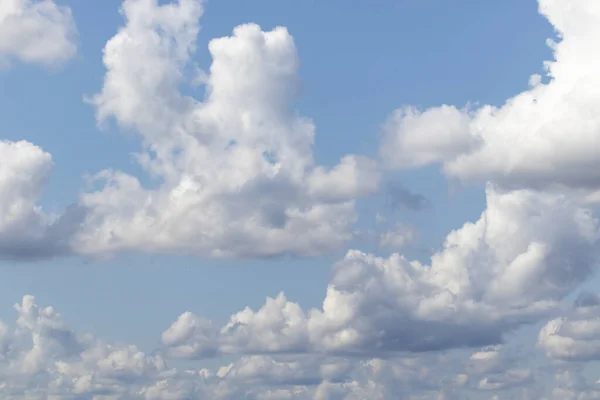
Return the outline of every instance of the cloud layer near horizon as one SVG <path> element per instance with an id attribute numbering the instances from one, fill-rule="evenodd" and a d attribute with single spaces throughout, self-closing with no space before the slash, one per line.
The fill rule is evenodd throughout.
<path id="1" fill-rule="evenodd" d="M 373 357 L 356 358 L 331 355 L 299 354 L 262 354 L 255 348 L 246 348 L 232 354 L 236 356 L 234 361 L 214 369 L 177 368 L 169 353 L 147 352 L 132 344 L 117 344 L 104 342 L 90 333 L 79 333 L 71 329 L 52 306 L 38 306 L 34 297 L 27 295 L 14 307 L 17 313 L 16 323 L 10 326 L 0 322 L 0 374 L 4 379 L 0 386 L 2 397 L 36 399 L 176 399 L 199 398 L 222 399 L 349 399 L 371 399 L 375 400 L 400 399 L 475 399 L 487 395 L 527 399 L 591 399 L 598 394 L 598 386 L 587 382 L 580 366 L 576 362 L 551 364 L 543 368 L 536 368 L 532 358 L 543 356 L 530 351 L 524 353 L 511 346 L 488 346 L 469 352 L 455 351 L 447 353 L 399 354 L 383 358 Z M 549 386 L 544 383 L 554 378 L 557 384 Z"/>

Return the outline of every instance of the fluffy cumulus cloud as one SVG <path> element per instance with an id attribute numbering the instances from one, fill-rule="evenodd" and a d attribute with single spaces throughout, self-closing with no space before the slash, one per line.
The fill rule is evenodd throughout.
<path id="1" fill-rule="evenodd" d="M 382 147 L 382 156 L 390 168 L 407 168 L 440 162 L 447 176 L 466 181 L 491 179 L 507 187 L 527 187 L 542 188 L 558 184 L 585 190 L 598 189 L 600 185 L 600 117 L 600 97 L 596 87 L 600 60 L 593 49 L 600 36 L 600 3 L 593 0 L 577 1 L 539 0 L 539 10 L 552 24 L 559 35 L 559 42 L 550 42 L 555 57 L 554 61 L 544 63 L 550 82 L 544 84 L 540 75 L 534 75 L 530 81 L 531 88 L 509 99 L 501 107 L 487 106 L 477 108 L 446 105 L 421 111 L 407 106 L 394 112 L 386 125 L 386 138 Z"/>
<path id="2" fill-rule="evenodd" d="M 75 231 L 82 215 L 82 210 L 78 207 L 71 207 L 64 213 L 59 215 L 47 214 L 43 212 L 38 203 L 44 187 L 53 167 L 52 156 L 37 146 L 25 141 L 13 142 L 0 140 L 0 258 L 23 259 L 33 259 L 65 254 L 71 251 L 70 238 Z"/>
<path id="3" fill-rule="evenodd" d="M 0 323 L 0 373 L 3 378 L 0 384 L 1 398 L 112 399 L 176 399 L 199 398 L 224 399 L 349 399 L 368 398 L 391 399 L 384 384 L 395 379 L 415 389 L 434 375 L 424 366 L 421 359 L 409 358 L 393 361 L 373 360 L 361 363 L 334 357 L 294 357 L 244 356 L 231 363 L 215 369 L 179 369 L 168 366 L 168 359 L 160 355 L 146 353 L 134 345 L 118 345 L 103 342 L 90 333 L 78 334 L 66 325 L 61 316 L 53 307 L 40 307 L 32 296 L 25 296 L 20 304 L 15 305 L 18 317 L 13 327 Z M 424 394 L 439 390 L 437 382 L 422 388 Z M 440 362 L 445 367 L 451 364 Z"/>
<path id="4" fill-rule="evenodd" d="M 0 324 L 0 398 L 57 399 L 187 399 L 192 398 L 264 400 L 293 399 L 395 400 L 400 399 L 476 399 L 495 394 L 512 398 L 540 399 L 545 387 L 534 387 L 533 372 L 526 364 L 526 359 L 516 357 L 507 349 L 500 347 L 484 348 L 474 353 L 467 353 L 408 355 L 386 359 L 370 358 L 363 360 L 333 356 L 303 355 L 242 355 L 227 364 L 212 369 L 198 368 L 181 369 L 170 365 L 172 361 L 169 356 L 145 351 L 134 345 L 105 343 L 90 333 L 78 333 L 71 329 L 52 306 L 39 306 L 33 296 L 24 296 L 21 303 L 15 305 L 17 319 L 15 325 Z M 591 393 L 590 388 L 577 370 L 556 369 L 548 372 L 570 382 L 555 389 L 556 393 L 573 392 L 579 388 Z"/>
<path id="5" fill-rule="evenodd" d="M 39 204 L 43 189 L 53 167 L 53 163 L 51 155 L 32 143 L 24 141 L 9 141 L 0 139 L 0 258 L 23 259 L 34 259 L 70 253 L 70 237 L 76 227 L 82 212 L 81 207 L 72 207 L 62 215 L 50 215 L 43 212 Z M 5 0 L 0 3 L 0 68 L 9 66 L 14 60 L 26 63 L 34 63 L 54 67 L 64 63 L 75 55 L 77 49 L 76 42 L 76 30 L 69 7 L 60 6 L 50 0 Z"/>
<path id="6" fill-rule="evenodd" d="M 26 63 L 35 63 L 50 66 L 57 66 L 72 58 L 77 52 L 77 33 L 74 21 L 69 7 L 59 5 L 52 0 L 3 0 L 0 4 L 0 66 L 5 66 L 14 60 Z"/>
<path id="7" fill-rule="evenodd" d="M 487 192 L 487 208 L 476 223 L 468 223 L 448 235 L 443 248 L 432 256 L 430 266 L 409 260 L 398 254 L 383 258 L 357 251 L 350 251 L 345 258 L 334 267 L 334 274 L 321 310 L 310 312 L 308 326 L 314 343 L 330 351 L 351 351 L 434 350 L 454 347 L 493 344 L 501 341 L 503 333 L 521 324 L 534 321 L 553 309 L 569 292 L 589 276 L 595 264 L 597 254 L 598 224 L 592 215 L 560 196 L 551 196 L 528 191 L 501 193 L 490 187 Z"/>
<path id="8" fill-rule="evenodd" d="M 114 118 L 121 127 L 133 129 L 141 136 L 144 148 L 138 156 L 139 163 L 158 181 L 155 188 L 145 188 L 137 178 L 118 171 L 106 170 L 96 176 L 106 183 L 101 190 L 84 194 L 80 202 L 91 210 L 77 246 L 87 254 L 133 249 L 145 251 L 181 252 L 217 257 L 295 255 L 312 256 L 338 249 L 352 237 L 352 225 L 355 220 L 354 203 L 357 197 L 372 194 L 378 190 L 379 175 L 377 163 L 363 156 L 345 155 L 337 166 L 327 167 L 316 165 L 312 154 L 315 128 L 311 120 L 298 114 L 293 107 L 298 88 L 298 58 L 294 41 L 286 29 L 281 27 L 265 32 L 253 23 L 236 27 L 232 36 L 212 40 L 209 45 L 213 63 L 204 78 L 205 94 L 202 100 L 181 94 L 179 86 L 187 80 L 186 71 L 195 66 L 191 59 L 204 5 L 198 0 L 184 0 L 162 5 L 150 0 L 125 0 L 121 9 L 126 23 L 104 48 L 104 63 L 107 69 L 102 91 L 89 100 L 96 106 L 98 121 Z"/>
<path id="9" fill-rule="evenodd" d="M 1 398 L 102 398 L 97 396 L 123 395 L 140 385 L 144 385 L 163 376 L 167 378 L 170 372 L 161 357 L 146 355 L 134 346 L 120 346 L 105 344 L 88 334 L 78 335 L 68 327 L 53 307 L 40 307 L 32 296 L 25 296 L 20 304 L 15 305 L 18 316 L 14 330 L 2 323 L 0 370 L 3 378 L 0 387 Z"/>
<path id="10" fill-rule="evenodd" d="M 596 294 L 592 294 L 584 292 L 565 316 L 553 319 L 546 324 L 539 332 L 538 344 L 546 353 L 550 359 L 565 361 L 585 361 L 600 360 L 600 297 Z"/>
<path id="11" fill-rule="evenodd" d="M 217 352 L 216 333 L 212 325 L 211 321 L 200 318 L 189 312 L 186 312 L 178 317 L 178 318 L 162 335 L 162 341 L 168 349 L 170 355 L 177 358 L 201 358 L 214 356 Z"/>
<path id="12" fill-rule="evenodd" d="M 384 258 L 354 250 L 348 252 L 344 259 L 335 264 L 322 308 L 305 311 L 282 294 L 275 298 L 269 298 L 261 309 L 254 311 L 248 308 L 232 316 L 229 323 L 219 331 L 218 344 L 222 353 L 253 352 L 280 353 L 309 352 L 359 355 L 386 354 L 390 352 L 439 350 L 460 347 L 474 347 L 500 343 L 505 333 L 523 324 L 532 323 L 555 311 L 565 296 L 591 275 L 597 262 L 599 231 L 598 222 L 591 213 L 563 195 L 550 195 L 526 190 L 503 192 L 490 186 L 487 190 L 487 207 L 478 221 L 465 225 L 447 236 L 443 248 L 432 256 L 430 265 L 423 265 L 397 254 Z M 175 331 L 196 332 L 197 320 L 185 314 L 169 330 Z M 208 334 L 179 335 L 191 338 L 184 348 L 192 349 L 202 348 Z M 172 347 L 169 341 L 164 341 L 167 348 Z M 194 358 L 194 351 L 185 354 Z M 183 345 L 176 342 L 175 350 Z"/>
<path id="13" fill-rule="evenodd" d="M 22 141 L 18 142 L 0 141 L 0 156 L 2 160 L 0 167 L 0 236 L 8 238 L 9 235 L 15 239 L 20 237 L 34 235 L 38 231 L 38 227 L 43 224 L 44 217 L 36 206 L 36 202 L 52 168 L 52 157 L 40 148 L 28 142 Z"/>
<path id="14" fill-rule="evenodd" d="M 281 400 L 285 399 L 312 400 L 348 400 L 371 399 L 377 400 L 502 399 L 506 398 L 527 400 L 592 399 L 598 396 L 599 388 L 586 377 L 586 372 L 577 367 L 551 364 L 544 366 L 531 362 L 533 349 L 522 354 L 516 347 L 502 346 L 484 347 L 471 352 L 455 351 L 443 353 L 403 354 L 394 357 L 360 359 L 329 355 L 289 354 L 270 355 L 260 354 L 235 355 L 232 361 L 210 369 L 200 367 L 178 368 L 168 354 L 162 355 L 155 351 L 147 352 L 134 345 L 105 343 L 90 333 L 78 333 L 69 327 L 58 312 L 51 306 L 39 306 L 33 296 L 24 296 L 21 302 L 13 307 L 17 313 L 16 323 L 9 325 L 0 322 L 0 397 L 38 399 L 172 399 L 207 398 L 214 399 Z"/>

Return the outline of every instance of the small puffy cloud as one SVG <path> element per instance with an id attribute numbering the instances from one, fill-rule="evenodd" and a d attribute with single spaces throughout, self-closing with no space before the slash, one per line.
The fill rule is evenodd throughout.
<path id="1" fill-rule="evenodd" d="M 131 398 L 137 389 L 158 380 L 167 378 L 175 373 L 167 368 L 163 359 L 159 356 L 146 355 L 135 346 L 105 344 L 88 334 L 79 335 L 68 327 L 53 307 L 42 307 L 36 304 L 34 296 L 24 296 L 22 303 L 15 305 L 18 315 L 15 329 L 10 331 L 3 324 L 3 351 L 0 360 L 0 374 L 7 379 L 0 386 L 0 398 L 91 398 L 95 396 L 113 396 L 117 398 Z"/>
<path id="2" fill-rule="evenodd" d="M 444 106 L 427 110 L 423 112 L 408 106 L 395 111 L 385 124 L 385 135 L 384 142 L 381 147 L 381 155 L 385 163 L 392 168 L 401 169 L 418 167 L 432 163 L 442 162 L 467 152 L 475 148 L 478 142 L 477 137 L 470 132 L 470 121 L 468 111 L 460 110 L 453 106 L 444 105 Z"/>
<path id="3" fill-rule="evenodd" d="M 31 339 L 30 343 L 31 347 L 21 353 L 17 360 L 18 369 L 22 372 L 28 374 L 35 374 L 47 366 L 43 365 L 48 359 L 64 357 L 68 357 L 78 352 L 80 347 L 78 340 L 70 330 L 64 325 L 59 314 L 51 307 L 40 308 L 35 302 L 34 296 L 24 296 L 21 304 L 16 304 L 15 308 L 19 314 L 17 322 L 18 330 L 18 334 L 29 333 Z"/>
<path id="4" fill-rule="evenodd" d="M 308 191 L 314 198 L 326 201 L 338 202 L 357 197 L 374 194 L 379 190 L 380 176 L 378 165 L 372 160 L 366 157 L 352 155 L 343 157 L 339 164 L 330 170 L 320 166 L 316 167 L 308 178 Z"/>
<path id="5" fill-rule="evenodd" d="M 189 312 L 186 312 L 179 316 L 177 320 L 162 334 L 162 342 L 168 350 L 170 356 L 177 358 L 202 358 L 215 356 L 217 352 L 216 338 L 217 334 L 212 325 L 211 321 L 200 318 Z"/>
<path id="6" fill-rule="evenodd" d="M 522 370 L 510 370 L 506 371 L 501 374 L 497 374 L 492 377 L 487 377 L 481 380 L 478 385 L 478 388 L 482 390 L 501 390 L 525 384 L 529 382 L 533 379 L 532 372 L 526 368 Z"/>
<path id="7" fill-rule="evenodd" d="M 512 389 L 529 385 L 534 381 L 534 374 L 532 369 L 527 365 L 532 353 L 528 352 L 519 354 L 502 346 L 496 346 L 491 348 L 485 348 L 472 354 L 468 361 L 464 365 L 464 371 L 468 380 L 474 384 L 476 389 L 482 391 L 506 391 Z"/>
<path id="8" fill-rule="evenodd" d="M 384 232 L 380 234 L 379 241 L 379 247 L 384 248 L 389 248 L 397 250 L 402 248 L 407 245 L 411 244 L 415 241 L 417 237 L 417 233 L 415 229 L 411 226 L 399 223 L 391 229 Z"/>
<path id="9" fill-rule="evenodd" d="M 540 330 L 538 337 L 538 346 L 545 351 L 547 357 L 554 360 L 573 361 L 581 361 L 600 360 L 600 298 L 597 294 L 583 293 L 577 300 L 568 314 L 563 317 L 552 319 Z"/>
<path id="10" fill-rule="evenodd" d="M 352 369 L 352 364 L 347 360 L 330 360 L 319 357 L 295 356 L 291 358 L 278 360 L 271 357 L 261 356 L 246 356 L 231 364 L 221 368 L 218 374 L 220 378 L 225 378 L 232 381 L 253 382 L 257 384 L 268 382 L 273 385 L 291 385 L 295 386 L 306 385 L 312 386 L 320 384 L 323 380 L 336 381 L 345 380 L 349 375 Z"/>
<path id="11" fill-rule="evenodd" d="M 7 64 L 14 60 L 26 63 L 35 63 L 50 66 L 57 66 L 72 58 L 77 53 L 77 32 L 70 8 L 56 4 L 53 0 L 3 0 L 0 5 L 0 65 Z"/>
<path id="12" fill-rule="evenodd" d="M 52 156 L 39 147 L 26 141 L 9 141 L 0 139 L 0 259 L 18 259 L 33 260 L 71 253 L 70 240 L 85 212 L 82 206 L 72 205 L 62 214 L 45 214 L 39 204 L 43 189 L 53 169 Z M 57 67 L 75 55 L 77 48 L 75 41 L 76 31 L 70 9 L 65 6 L 60 6 L 51 0 L 3 0 L 0 4 L 0 68 L 8 66 L 15 60 L 26 63 L 34 63 Z"/>
<path id="13" fill-rule="evenodd" d="M 49 215 L 44 213 L 38 203 L 45 185 L 53 168 L 53 164 L 51 155 L 35 145 L 25 141 L 12 142 L 0 140 L 0 216 L 0 258 L 21 259 L 34 259 L 64 254 L 70 252 L 70 238 L 77 229 L 77 225 L 84 213 L 82 207 L 72 206 L 60 215 Z"/>
<path id="14" fill-rule="evenodd" d="M 371 355 L 407 351 L 419 352 L 464 347 L 475 347 L 500 343 L 505 333 L 523 324 L 535 322 L 554 311 L 564 297 L 591 275 L 597 260 L 598 222 L 590 212 L 566 196 L 528 191 L 501 192 L 490 186 L 487 190 L 487 208 L 476 223 L 468 223 L 448 235 L 443 248 L 432 256 L 430 266 L 409 260 L 398 254 L 384 258 L 354 250 L 349 251 L 344 259 L 335 264 L 322 308 L 303 311 L 299 305 L 286 299 L 283 293 L 274 299 L 270 298 L 260 310 L 254 311 L 248 308 L 232 317 L 230 323 L 222 329 L 219 340 L 221 351 L 227 353 L 250 351 L 262 353 L 295 352 L 323 352 L 333 354 Z M 512 382 L 518 379 L 511 375 L 507 380 Z"/>
<path id="15" fill-rule="evenodd" d="M 552 391 L 549 397 L 552 400 L 587 400 L 600 399 L 600 385 L 588 382 L 582 373 L 581 369 L 563 369 L 565 370 L 560 370 L 555 373 L 553 379 L 556 383 L 556 387 Z"/>
<path id="16" fill-rule="evenodd" d="M 350 155 L 343 157 L 338 165 L 327 167 L 316 165 L 313 159 L 314 126 L 310 119 L 300 116 L 293 107 L 298 87 L 298 58 L 294 40 L 284 27 L 265 32 L 257 25 L 249 24 L 236 27 L 232 36 L 212 40 L 209 45 L 213 63 L 203 80 L 207 94 L 202 101 L 182 94 L 178 87 L 187 81 L 185 71 L 190 65 L 204 4 L 198 0 L 180 0 L 163 6 L 151 1 L 126 0 L 121 9 L 127 23 L 106 45 L 103 59 L 107 70 L 101 92 L 91 98 L 100 122 L 112 118 L 121 126 L 135 129 L 142 138 L 144 148 L 137 158 L 144 168 L 161 182 L 158 188 L 146 189 L 136 177 L 107 169 L 96 176 L 106 184 L 100 190 L 82 194 L 81 203 L 90 210 L 78 239 L 78 249 L 85 255 L 130 250 L 188 253 L 214 257 L 266 257 L 287 254 L 306 256 L 320 255 L 340 248 L 352 238 L 352 225 L 356 218 L 353 202 L 357 197 L 372 194 L 378 189 L 379 176 L 377 163 L 364 157 Z"/>
<path id="17" fill-rule="evenodd" d="M 290 301 L 289 302 L 283 293 L 275 298 L 268 298 L 262 308 L 255 312 L 251 309 L 247 308 L 233 315 L 221 331 L 222 348 L 224 352 L 237 353 L 251 352 L 256 353 L 267 352 L 271 353 L 288 352 L 301 352 L 305 350 L 309 343 L 307 327 L 307 319 L 303 310 L 298 304 Z"/>
<path id="18" fill-rule="evenodd" d="M 16 142 L 0 141 L 0 157 L 3 161 L 0 165 L 0 232 L 10 232 L 14 235 L 20 231 L 29 229 L 32 224 L 35 231 L 35 225 L 39 225 L 43 218 L 35 203 L 39 197 L 42 189 L 48 178 L 53 166 L 51 155 L 40 148 L 28 142 L 22 141 Z"/>
<path id="19" fill-rule="evenodd" d="M 567 2 L 552 0 L 539 0 L 539 11 L 550 21 L 559 34 L 560 42 L 550 42 L 556 60 L 544 63 L 550 82 L 543 84 L 537 74 L 531 81 L 531 88 L 509 99 L 500 108 L 488 105 L 477 108 L 458 109 L 454 106 L 446 105 L 421 111 L 406 107 L 394 112 L 386 125 L 386 135 L 381 148 L 381 155 L 390 168 L 409 168 L 434 163 L 442 163 L 445 175 L 465 181 L 493 181 L 506 187 L 541 188 L 552 186 L 556 184 L 589 190 L 600 188 L 600 159 L 598 153 L 600 146 L 600 98 L 596 91 L 600 61 L 593 50 L 600 36 L 600 3 L 594 0 Z"/>
<path id="20" fill-rule="evenodd" d="M 465 371 L 471 374 L 483 374 L 496 371 L 504 367 L 504 361 L 501 353 L 497 348 L 494 347 L 490 348 L 485 348 L 472 354 L 465 366 Z"/>

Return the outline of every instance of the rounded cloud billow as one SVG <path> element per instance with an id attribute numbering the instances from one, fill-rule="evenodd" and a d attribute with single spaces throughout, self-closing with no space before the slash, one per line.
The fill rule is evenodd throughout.
<path id="1" fill-rule="evenodd" d="M 598 220 L 564 196 L 552 196 L 531 191 L 499 192 L 490 186 L 487 191 L 487 208 L 476 223 L 468 223 L 447 236 L 443 249 L 433 255 L 429 266 L 408 260 L 397 253 L 385 259 L 353 249 L 334 266 L 333 275 L 324 298 L 322 308 L 303 311 L 299 305 L 290 301 L 281 293 L 276 299 L 269 299 L 261 309 L 255 312 L 248 308 L 232 316 L 229 323 L 220 330 L 219 338 L 213 331 L 211 343 L 223 353 L 291 353 L 304 352 L 333 354 L 372 355 L 388 355 L 392 352 L 416 352 L 491 345 L 502 343 L 504 334 L 524 324 L 534 323 L 558 310 L 564 297 L 590 276 L 596 264 L 600 234 Z M 192 350 L 205 347 L 207 333 L 178 335 L 183 341 L 163 340 L 167 349 L 185 358 L 196 358 L 204 355 Z M 165 334 L 171 338 L 174 331 L 197 331 L 197 319 L 184 313 Z"/>
<path id="2" fill-rule="evenodd" d="M 21 62 L 39 64 L 51 66 L 59 66 L 75 56 L 77 49 L 77 32 L 70 8 L 58 5 L 50 0 L 3 0 L 0 6 L 0 68 L 8 65 L 15 59 Z"/>
<path id="3" fill-rule="evenodd" d="M 559 43 L 550 41 L 556 60 L 544 63 L 550 82 L 541 84 L 541 77 L 537 74 L 530 81 L 533 87 L 509 99 L 500 107 L 488 106 L 461 109 L 447 105 L 432 108 L 421 112 L 409 107 L 398 110 L 390 117 L 386 125 L 386 137 L 380 152 L 389 168 L 407 168 L 440 162 L 446 176 L 466 181 L 493 181 L 509 188 L 545 188 L 560 185 L 593 193 L 600 190 L 600 96 L 596 88 L 599 82 L 597 71 L 600 65 L 595 49 L 600 32 L 600 3 L 593 1 L 582 1 L 575 5 L 573 1 L 539 0 L 540 11 L 553 25 L 560 35 Z"/>
<path id="4" fill-rule="evenodd" d="M 117 171 L 107 170 L 96 176 L 107 183 L 101 191 L 82 194 L 81 203 L 90 210 L 83 230 L 77 238 L 78 250 L 90 254 L 130 249 L 146 251 L 179 252 L 216 257 L 273 256 L 285 254 L 313 256 L 339 249 L 351 240 L 355 198 L 378 191 L 379 173 L 375 162 L 364 157 L 349 155 L 342 159 L 340 165 L 330 169 L 315 165 L 312 154 L 314 127 L 310 119 L 298 115 L 292 107 L 297 89 L 298 59 L 293 39 L 284 27 L 264 32 L 254 23 L 234 28 L 233 36 L 212 40 L 209 46 L 213 61 L 205 80 L 206 94 L 203 102 L 181 94 L 177 86 L 183 82 L 185 66 L 190 65 L 203 7 L 200 1 L 186 0 L 159 6 L 154 1 L 124 1 L 122 12 L 128 23 L 106 45 L 103 58 L 107 71 L 102 91 L 90 100 L 96 106 L 99 122 L 113 116 L 121 126 L 134 128 L 143 139 L 144 151 L 137 156 L 141 165 L 162 183 L 157 189 L 145 189 L 136 178 Z"/>
<path id="5" fill-rule="evenodd" d="M 38 204 L 43 190 L 53 168 L 52 156 L 37 146 L 25 141 L 12 142 L 0 140 L 0 258 L 34 260 L 69 254 L 72 252 L 70 240 L 83 216 L 83 210 L 76 206 L 71 207 L 61 215 L 45 214 Z"/>

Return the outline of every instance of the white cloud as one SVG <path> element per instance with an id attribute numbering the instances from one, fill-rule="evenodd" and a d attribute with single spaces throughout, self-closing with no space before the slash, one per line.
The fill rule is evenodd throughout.
<path id="1" fill-rule="evenodd" d="M 338 165 L 328 170 L 320 166 L 315 168 L 308 178 L 308 189 L 311 196 L 322 201 L 340 202 L 359 196 L 369 195 L 377 193 L 380 184 L 379 167 L 374 161 L 362 156 L 352 156 L 344 156 Z"/>
<path id="2" fill-rule="evenodd" d="M 581 373 L 581 370 L 573 369 L 566 369 L 561 371 L 557 371 L 554 376 L 554 381 L 556 382 L 556 386 L 552 391 L 549 398 L 553 400 L 585 400 L 600 399 L 600 388 L 598 384 L 590 384 Z"/>
<path id="3" fill-rule="evenodd" d="M 83 212 L 79 207 L 71 207 L 63 215 L 49 215 L 44 213 L 38 203 L 43 189 L 52 170 L 53 164 L 51 155 L 35 145 L 25 141 L 12 142 L 0 140 L 0 216 L 0 258 L 27 258 L 32 259 L 63 254 L 70 251 L 70 237 L 73 233 Z"/>
<path id="4" fill-rule="evenodd" d="M 399 223 L 391 229 L 384 232 L 380 234 L 379 241 L 379 246 L 382 248 L 389 248 L 393 249 L 398 250 L 415 241 L 417 237 L 417 233 L 415 229 L 411 226 Z"/>
<path id="5" fill-rule="evenodd" d="M 0 157 L 3 161 L 0 165 L 0 232 L 10 232 L 14 234 L 32 225 L 34 231 L 42 218 L 39 209 L 35 204 L 39 197 L 42 189 L 48 178 L 53 166 L 51 155 L 45 152 L 40 148 L 28 142 L 22 141 L 16 142 L 0 141 Z"/>
<path id="6" fill-rule="evenodd" d="M 66 6 L 61 6 L 50 0 L 3 0 L 0 4 L 0 65 L 9 63 L 14 59 L 27 63 L 36 63 L 51 66 L 57 66 L 72 58 L 77 53 L 77 32 L 70 8 Z"/>
<path id="7" fill-rule="evenodd" d="M 288 254 L 309 256 L 322 254 L 341 247 L 352 238 L 352 224 L 355 219 L 354 198 L 377 191 L 379 179 L 376 163 L 364 157 L 349 155 L 331 169 L 315 165 L 312 153 L 314 126 L 309 119 L 299 116 L 293 107 L 298 85 L 298 59 L 294 42 L 285 27 L 264 32 L 255 24 L 237 26 L 232 36 L 211 40 L 209 47 L 213 62 L 205 78 L 207 95 L 202 101 L 180 94 L 179 85 L 186 82 L 185 69 L 190 65 L 203 8 L 201 0 L 185 0 L 163 5 L 143 0 L 126 0 L 121 10 L 128 23 L 105 45 L 104 60 L 107 71 L 102 91 L 90 100 L 96 107 L 99 122 L 112 117 L 122 126 L 134 128 L 143 138 L 144 152 L 138 156 L 142 166 L 161 182 L 157 189 L 145 189 L 136 178 L 117 171 L 104 171 L 97 176 L 107 183 L 102 190 L 83 194 L 81 202 L 92 210 L 77 244 L 81 252 L 90 254 L 132 249 L 147 251 L 179 252 L 218 257 L 249 257 Z"/>
<path id="8" fill-rule="evenodd" d="M 422 350 L 490 344 L 500 341 L 503 333 L 522 323 L 535 320 L 543 315 L 589 275 L 594 265 L 598 231 L 597 220 L 562 196 L 552 196 L 526 191 L 500 193 L 488 187 L 486 210 L 475 224 L 467 223 L 460 229 L 449 234 L 442 250 L 433 255 L 430 267 L 409 261 L 396 253 L 387 259 L 351 250 L 344 260 L 337 264 L 323 304 L 323 310 L 311 312 L 309 326 L 313 343 L 330 351 L 357 351 Z"/>
<path id="9" fill-rule="evenodd" d="M 464 180 L 494 181 L 506 187 L 539 188 L 560 184 L 573 188 L 598 189 L 600 185 L 600 158 L 598 154 L 600 146 L 600 98 L 596 89 L 600 59 L 594 49 L 600 36 L 600 3 L 594 0 L 571 2 L 551 0 L 539 0 L 540 12 L 553 24 L 561 39 L 559 43 L 551 43 L 556 61 L 544 63 L 551 80 L 548 84 L 540 82 L 539 76 L 531 80 L 532 87 L 510 99 L 501 107 L 486 106 L 461 110 L 453 106 L 445 105 L 420 112 L 409 107 L 396 111 L 388 121 L 381 153 L 388 166 L 394 168 L 405 168 L 440 162 L 446 175 Z"/>
<path id="10" fill-rule="evenodd" d="M 220 378 L 235 381 L 259 384 L 267 382 L 273 385 L 310 386 L 318 385 L 324 380 L 337 381 L 346 379 L 353 368 L 349 360 L 329 360 L 324 358 L 295 356 L 292 358 L 277 360 L 271 357 L 259 356 L 248 356 L 240 359 L 234 363 L 222 368 L 218 374 Z"/>
<path id="11" fill-rule="evenodd" d="M 427 110 L 423 113 L 412 107 L 404 107 L 394 112 L 385 125 L 385 140 L 381 148 L 381 155 L 387 165 L 393 168 L 403 168 L 418 167 L 431 163 L 442 162 L 474 149 L 478 143 L 477 137 L 470 132 L 470 123 L 468 111 L 445 105 L 444 106 Z"/>
<path id="12" fill-rule="evenodd" d="M 22 303 L 14 306 L 18 313 L 16 327 L 12 328 L 0 323 L 0 375 L 4 378 L 0 385 L 0 398 L 49 398 L 72 399 L 80 398 L 153 399 L 207 398 L 216 399 L 303 399 L 326 398 L 357 399 L 379 393 L 381 399 L 396 399 L 394 393 L 408 393 L 420 391 L 419 382 L 436 379 L 420 360 L 413 357 L 394 361 L 373 360 L 362 363 L 347 358 L 303 355 L 274 357 L 266 356 L 244 356 L 214 371 L 203 369 L 182 370 L 170 367 L 163 356 L 147 354 L 134 345 L 118 345 L 105 343 L 90 334 L 78 334 L 66 325 L 61 316 L 53 307 L 40 307 L 32 296 L 24 296 Z M 403 392 L 390 391 L 394 385 Z M 442 361 L 440 371 L 449 366 Z M 434 390 L 436 383 L 424 390 Z"/>
<path id="13" fill-rule="evenodd" d="M 61 215 L 44 213 L 39 203 L 43 189 L 53 168 L 52 156 L 39 147 L 26 141 L 9 141 L 0 139 L 0 259 L 37 259 L 70 253 L 70 238 L 83 214 L 83 209 L 73 205 Z M 9 66 L 15 60 L 26 63 L 36 63 L 54 67 L 63 63 L 75 55 L 77 48 L 75 41 L 76 31 L 70 9 L 65 6 L 60 6 L 50 0 L 3 0 L 0 4 L 0 68 Z"/>
<path id="14" fill-rule="evenodd" d="M 317 352 L 366 355 L 387 354 L 391 351 L 422 351 L 487 345 L 501 342 L 503 334 L 523 324 L 537 321 L 556 309 L 565 296 L 591 275 L 597 260 L 598 222 L 590 212 L 574 203 L 566 196 L 527 191 L 502 192 L 490 186 L 487 190 L 487 208 L 476 223 L 468 223 L 448 235 L 443 249 L 433 255 L 429 266 L 409 261 L 399 254 L 384 258 L 354 250 L 349 251 L 345 258 L 335 265 L 322 308 L 305 311 L 281 294 L 275 299 L 269 298 L 263 307 L 256 312 L 248 308 L 232 317 L 230 323 L 222 329 L 219 341 L 220 350 L 225 353 L 252 352 Z"/>
<path id="15" fill-rule="evenodd" d="M 200 318 L 189 312 L 185 312 L 162 334 L 162 341 L 169 350 L 169 354 L 176 358 L 201 358 L 214 356 L 217 352 L 216 331 L 214 330 L 210 321 Z"/>
<path id="16" fill-rule="evenodd" d="M 463 391 L 470 387 L 479 391 L 488 392 L 505 392 L 512 389 L 523 387 L 531 387 L 534 380 L 534 372 L 530 366 L 533 352 L 529 351 L 523 352 L 503 345 L 483 348 L 475 352 L 465 361 L 461 362 L 462 368 L 453 380 L 454 384 Z"/>
<path id="17" fill-rule="evenodd" d="M 531 381 L 532 379 L 532 372 L 528 369 L 515 369 L 513 370 L 509 370 L 491 377 L 482 378 L 478 385 L 479 389 L 484 390 L 499 390 L 522 385 Z"/>
<path id="18" fill-rule="evenodd" d="M 547 356 L 551 359 L 567 361 L 579 361 L 600 360 L 600 296 L 586 293 L 581 295 L 574 306 L 566 316 L 549 321 L 539 332 L 538 341 L 538 346 L 544 350 Z"/>
<path id="19" fill-rule="evenodd" d="M 182 369 L 169 366 L 169 359 L 156 352 L 148 353 L 133 345 L 105 343 L 90 333 L 80 334 L 71 329 L 53 307 L 40 307 L 32 296 L 24 296 L 21 304 L 14 305 L 18 315 L 15 327 L 0 323 L 0 375 L 5 378 L 0 384 L 0 398 L 44 398 L 77 399 L 81 398 L 142 399 L 171 399 L 194 398 L 259 400 L 264 399 L 342 399 L 347 400 L 370 399 L 393 400 L 400 398 L 429 400 L 450 399 L 480 399 L 495 395 L 499 398 L 543 399 L 586 399 L 598 393 L 593 383 L 586 382 L 582 369 L 546 366 L 533 371 L 529 353 L 515 353 L 503 346 L 479 349 L 474 353 L 460 351 L 394 355 L 386 354 L 386 359 L 306 354 L 244 355 L 214 369 Z M 558 383 L 553 393 L 547 383 L 555 378 Z"/>
<path id="20" fill-rule="evenodd" d="M 304 351 L 309 343 L 307 327 L 307 319 L 304 312 L 298 304 L 287 300 L 283 293 L 275 298 L 268 298 L 262 308 L 256 312 L 248 308 L 233 315 L 228 323 L 221 329 L 222 351 L 230 353 L 259 352 L 287 352 Z"/>
<path id="21" fill-rule="evenodd" d="M 159 356 L 146 355 L 135 346 L 105 344 L 88 334 L 79 335 L 68 327 L 57 312 L 51 307 L 39 307 L 32 296 L 24 296 L 22 303 L 14 306 L 19 314 L 14 331 L 2 324 L 2 350 L 0 360 L 0 374 L 5 378 L 0 386 L 0 397 L 9 398 L 97 398 L 93 396 L 114 396 L 111 398 L 144 398 L 135 396 L 140 389 L 170 378 L 176 377 L 179 372 L 168 368 L 164 360 Z"/>

